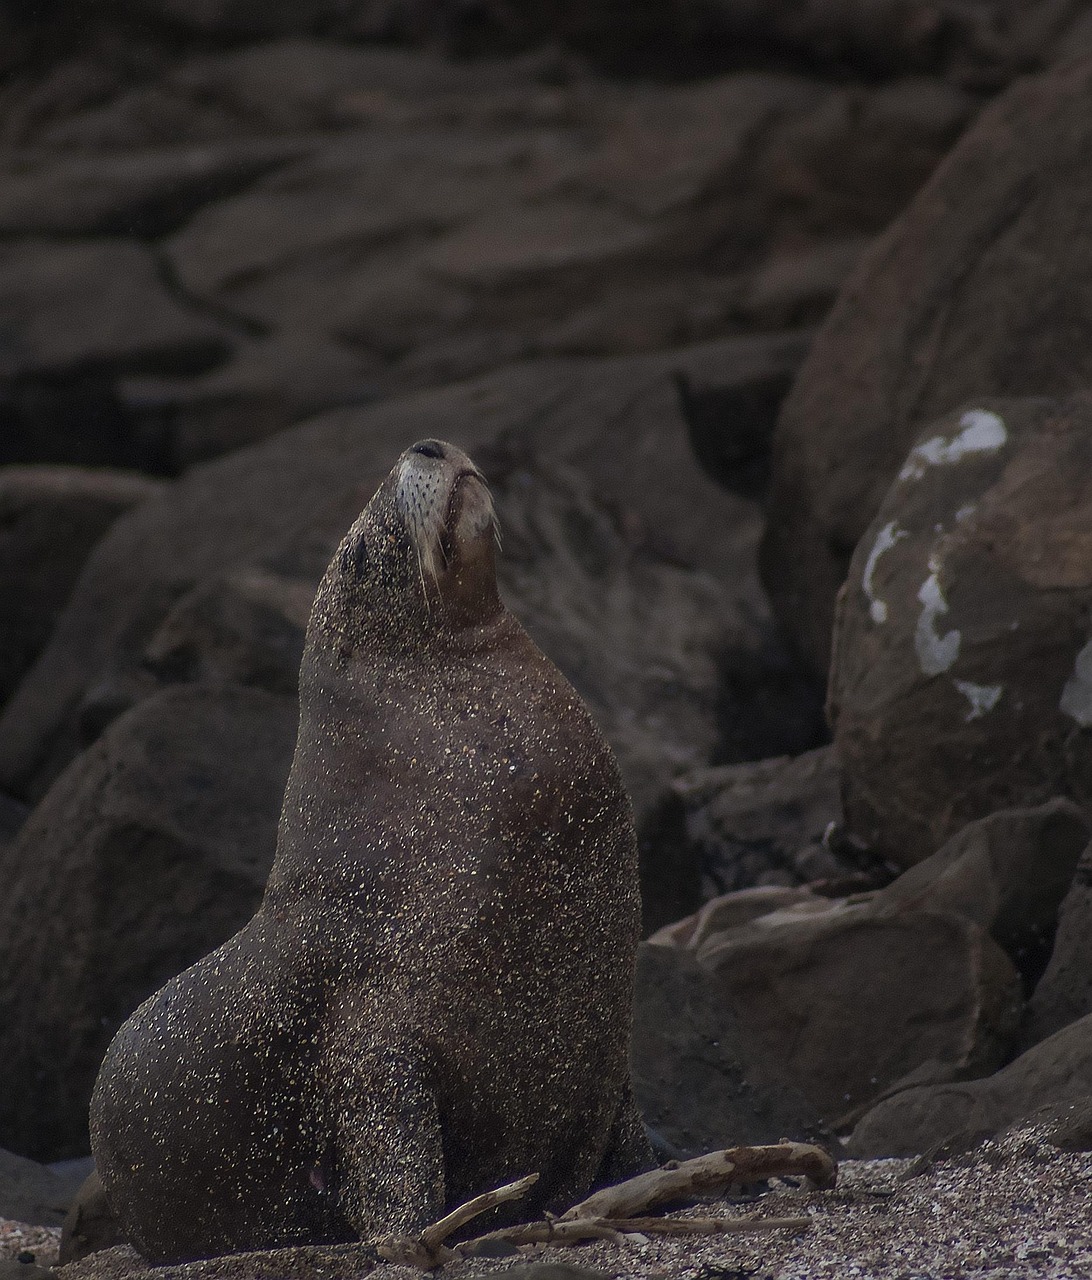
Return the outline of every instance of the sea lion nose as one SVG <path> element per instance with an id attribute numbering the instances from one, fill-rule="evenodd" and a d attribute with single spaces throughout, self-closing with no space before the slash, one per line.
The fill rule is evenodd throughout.
<path id="1" fill-rule="evenodd" d="M 412 452 L 434 459 L 444 459 L 446 455 L 442 443 L 436 440 L 425 440 L 415 444 L 411 448 Z"/>

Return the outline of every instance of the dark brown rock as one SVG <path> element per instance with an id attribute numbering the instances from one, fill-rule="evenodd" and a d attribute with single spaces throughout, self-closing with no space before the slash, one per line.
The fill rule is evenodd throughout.
<path id="1" fill-rule="evenodd" d="M 266 438 L 299 421 L 338 406 L 366 403 L 376 398 L 377 360 L 355 352 L 314 332 L 286 330 L 261 339 L 241 339 L 229 360 L 210 373 L 191 378 L 131 377 L 120 380 L 118 394 L 130 416 L 161 441 L 164 467 L 172 473 Z"/>
<path id="2" fill-rule="evenodd" d="M 211 146 L 179 147 L 150 151 L 129 150 L 119 154 L 68 156 L 45 151 L 9 152 L 0 161 L 0 235 L 93 235 L 158 236 L 178 225 L 203 204 L 227 196 L 265 172 L 308 150 L 308 143 L 297 140 L 289 142 L 248 140 Z"/>
<path id="3" fill-rule="evenodd" d="M 1081 855 L 1088 849 L 1090 832 L 1089 817 L 1071 802 L 1057 798 L 1037 808 L 1003 810 L 970 824 L 947 841 L 937 853 L 905 872 L 876 896 L 876 908 L 887 912 L 912 908 L 955 912 L 987 929 L 1021 972 L 1030 988 L 1038 979 L 1051 952 L 1060 906 L 1070 890 Z"/>
<path id="4" fill-rule="evenodd" d="M 737 307 L 748 322 L 760 328 L 771 329 L 818 322 L 827 314 L 845 280 L 859 259 L 868 242 L 859 236 L 822 243 L 805 254 L 778 256 L 750 275 Z"/>
<path id="5" fill-rule="evenodd" d="M 757 885 L 795 885 L 842 874 L 846 868 L 822 844 L 827 828 L 841 819 L 840 774 L 832 748 L 825 746 L 795 758 L 783 757 L 729 766 L 699 768 L 676 779 L 671 788 L 684 805 L 686 838 L 698 853 L 707 897 Z"/>
<path id="6" fill-rule="evenodd" d="M 760 684 L 768 639 L 751 558 L 759 524 L 756 505 L 718 490 L 691 458 L 672 374 L 681 369 L 707 385 L 728 385 L 798 351 L 800 339 L 740 340 L 662 356 L 610 362 L 560 362 L 517 368 L 482 381 L 329 416 L 186 476 L 164 498 L 125 519 L 93 556 L 54 641 L 23 685 L 0 732 L 5 777 L 13 791 L 38 795 L 89 735 L 158 681 L 206 671 L 279 689 L 294 681 L 292 624 L 273 623 L 272 641 L 254 612 L 270 578 L 315 583 L 335 536 L 360 508 L 379 472 L 405 441 L 445 433 L 480 456 L 493 486 L 506 537 L 501 579 L 517 613 L 596 710 L 621 759 L 640 812 L 648 812 L 675 769 L 705 759 L 719 739 L 717 701 L 731 654 L 750 685 Z M 780 720 L 752 700 L 736 750 L 787 746 L 776 734 Z"/>
<path id="7" fill-rule="evenodd" d="M 61 1223 L 68 1205 L 68 1188 L 65 1182 L 43 1165 L 0 1148 L 0 1219 L 55 1227 Z"/>
<path id="8" fill-rule="evenodd" d="M 763 574 L 777 613 L 819 671 L 827 666 L 834 598 L 852 555 L 922 425 L 973 397 L 996 395 L 1061 395 L 1088 385 L 1092 370 L 1087 299 L 1092 269 L 1086 226 L 1092 151 L 1092 63 L 1082 60 L 1012 87 L 967 133 L 898 221 L 867 254 L 841 295 L 784 409 L 776 438 L 771 520 L 763 552 Z M 1038 181 L 1047 167 L 1052 181 Z"/>
<path id="9" fill-rule="evenodd" d="M 119 515 L 162 490 L 160 485 L 139 475 L 90 469 L 12 466 L 0 469 L 0 635 L 0 702 L 7 698 L 48 639 L 82 567 L 96 543 Z"/>
<path id="10" fill-rule="evenodd" d="M 1018 1125 L 1036 1115 L 1044 1106 L 1059 1107 L 1066 1103 L 1083 1104 L 1092 1092 L 1092 1018 L 1085 1017 L 1052 1035 L 988 1078 L 949 1084 L 908 1089 L 884 1101 L 867 1113 L 855 1128 L 848 1144 L 850 1153 L 859 1158 L 911 1155 L 944 1147 L 964 1148 Z"/>
<path id="11" fill-rule="evenodd" d="M 110 1208 L 98 1173 L 93 1170 L 81 1186 L 64 1219 L 57 1263 L 63 1266 L 89 1255 L 124 1243 L 117 1221 Z"/>
<path id="12" fill-rule="evenodd" d="M 1092 762 L 1092 683 L 1087 670 L 1092 579 L 1087 548 L 1092 546 L 1092 399 L 1079 395 L 1065 401 L 981 401 L 923 431 L 855 554 L 840 614 L 830 688 L 830 713 L 845 780 L 843 796 L 848 827 L 862 840 L 902 866 L 924 858 L 968 822 L 1002 808 L 1039 804 L 1054 795 L 1067 795 L 1087 807 L 1092 798 L 1088 783 Z"/>
<path id="13" fill-rule="evenodd" d="M 7 1065 L 7 1085 L 0 1100 L 0 1124 L 11 1145 L 56 1157 L 87 1151 L 86 1107 L 97 1067 L 111 1034 L 133 1008 L 167 979 L 221 942 L 253 913 L 272 859 L 278 813 L 296 730 L 295 702 L 254 690 L 193 685 L 164 691 L 116 722 L 97 744 L 72 764 L 3 854 L 2 877 L 8 888 L 0 905 L 0 1051 Z"/>
<path id="14" fill-rule="evenodd" d="M 91 369 L 114 372 L 198 370 L 225 356 L 231 345 L 223 326 L 180 305 L 161 283 L 153 255 L 137 243 L 118 238 L 68 242 L 39 239 L 5 243 L 0 249 L 0 378 L 67 375 Z"/>
<path id="15" fill-rule="evenodd" d="M 1030 999 L 1024 1033 L 1024 1045 L 1030 1046 L 1060 1030 L 1067 1025 L 1092 1013 L 1092 855 L 1087 850 L 1079 860 L 1071 886 L 1060 907 L 1053 947 L 1048 963 Z"/>
<path id="16" fill-rule="evenodd" d="M 638 955 L 631 1062 L 636 1100 L 646 1123 L 672 1146 L 691 1155 L 738 1144 L 777 1142 L 786 1137 L 802 1139 L 820 1129 L 818 1117 L 795 1087 L 786 1080 L 773 1059 L 743 1033 L 730 1003 L 725 1001 L 720 984 L 688 953 L 680 949 L 644 944 Z"/>
<path id="17" fill-rule="evenodd" d="M 798 900 L 748 920 L 750 901 L 742 923 L 719 929 L 713 916 L 705 928 L 673 933 L 694 955 L 734 1010 L 743 1035 L 756 1054 L 768 1055 L 826 1121 L 833 1124 L 883 1093 L 913 1069 L 935 1062 L 963 1072 L 987 1071 L 1000 1064 L 1016 1036 L 1022 1004 L 1018 977 L 1010 961 L 980 926 L 952 913 L 913 908 L 884 911 L 873 897 L 833 901 L 797 892 Z M 666 930 L 657 938 L 672 941 Z"/>

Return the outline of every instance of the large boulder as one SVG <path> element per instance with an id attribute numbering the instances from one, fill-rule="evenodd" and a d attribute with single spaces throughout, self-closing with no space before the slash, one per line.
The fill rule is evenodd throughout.
<path id="1" fill-rule="evenodd" d="M 850 1154 L 860 1158 L 915 1155 L 944 1147 L 966 1147 L 1035 1117 L 1047 1106 L 1056 1109 L 1068 1103 L 1085 1104 L 1092 1091 L 1092 1016 L 1086 1016 L 1050 1036 L 995 1074 L 984 1079 L 909 1088 L 879 1103 L 860 1120 L 847 1143 Z"/>
<path id="2" fill-rule="evenodd" d="M 681 807 L 686 839 L 698 857 L 707 897 L 759 885 L 794 885 L 838 876 L 847 870 L 823 844 L 829 828 L 841 820 L 840 773 L 832 747 L 812 749 L 799 757 L 778 757 L 740 764 L 700 768 L 678 776 L 671 788 Z"/>
<path id="3" fill-rule="evenodd" d="M 909 209 L 867 253 L 840 296 L 784 408 L 776 438 L 770 521 L 763 552 L 763 575 L 779 616 L 818 671 L 827 669 L 835 596 L 854 552 L 922 426 L 975 396 L 1063 395 L 1087 386 L 1092 378 L 1092 235 L 1092 58 L 1085 57 L 1037 78 L 1018 82 L 979 118 L 915 198 Z"/>
<path id="4" fill-rule="evenodd" d="M 53 1158 L 80 1155 L 87 1151 L 86 1108 L 98 1065 L 112 1034 L 137 1004 L 175 974 L 226 939 L 252 915 L 272 861 L 282 793 L 294 745 L 297 718 L 294 701 L 252 689 L 190 685 L 162 691 L 122 717 L 60 777 L 11 845 L 0 851 L 0 877 L 7 888 L 0 903 L 0 1053 L 5 1063 L 5 1086 L 0 1095 L 0 1132 L 12 1148 Z"/>
<path id="5" fill-rule="evenodd" d="M 0 1148 L 0 1219 L 4 1220 L 55 1227 L 62 1223 L 71 1197 L 71 1187 L 64 1179 L 43 1165 Z"/>
<path id="6" fill-rule="evenodd" d="M 1080 859 L 1070 888 L 1058 911 L 1057 928 L 1049 960 L 1029 1002 L 1023 1037 L 1025 1046 L 1033 1045 L 1092 1012 L 1092 849 L 1088 849 Z"/>
<path id="7" fill-rule="evenodd" d="M 160 484 L 135 474 L 67 467 L 11 467 L 0 468 L 0 703 L 7 698 L 46 643 L 91 550 L 119 515 L 160 491 Z"/>
<path id="8" fill-rule="evenodd" d="M 1076 872 L 1089 847 L 1090 827 L 1089 816 L 1067 799 L 1056 799 L 1034 808 L 1002 810 L 969 824 L 949 839 L 935 854 L 903 873 L 875 897 L 875 908 L 884 912 L 898 912 L 910 908 L 956 912 L 987 930 L 1020 971 L 1029 989 L 1037 983 L 1053 947 L 1061 906 L 1069 897 Z"/>
<path id="9" fill-rule="evenodd" d="M 87 372 L 194 371 L 208 367 L 230 351 L 230 330 L 176 300 L 164 285 L 154 255 L 137 242 L 116 237 L 81 241 L 54 241 L 36 238 L 0 243 L 0 391 L 5 379 L 56 378 Z"/>
<path id="10" fill-rule="evenodd" d="M 833 1125 L 856 1113 L 917 1070 L 981 1074 L 1000 1066 L 1015 1037 L 1023 1004 L 1018 976 L 1009 959 L 980 924 L 933 904 L 894 903 L 879 895 L 831 901 L 795 889 L 765 890 L 729 895 L 687 929 L 679 926 L 655 934 L 651 942 L 690 950 L 734 1013 L 752 1055 L 772 1061 L 783 1078 L 790 1080 L 823 1119 Z M 783 894 L 782 903 L 763 913 L 753 895 Z M 743 899 L 739 913 L 732 910 L 736 897 Z"/>
<path id="11" fill-rule="evenodd" d="M 830 686 L 830 711 L 843 774 L 846 821 L 856 835 L 902 866 L 926 857 L 965 823 L 1000 808 L 1040 803 L 1053 795 L 1068 795 L 1085 806 L 1092 804 L 1092 641 L 1088 621 L 1092 595 L 1092 398 L 1082 395 L 1061 401 L 976 401 L 965 411 L 939 420 L 919 435 L 852 560 L 838 623 Z"/>
<path id="12" fill-rule="evenodd" d="M 683 949 L 644 944 L 638 954 L 631 1061 L 636 1102 L 646 1123 L 673 1147 L 690 1155 L 746 1143 L 759 1144 L 812 1137 L 821 1126 L 817 1114 L 762 1049 L 743 1034 L 731 1006 L 725 1002 L 717 980 Z"/>
<path id="13" fill-rule="evenodd" d="M 674 772 L 707 759 L 722 737 L 717 704 L 736 664 L 760 688 L 765 670 L 781 681 L 781 655 L 766 658 L 771 641 L 752 561 L 760 520 L 754 503 L 721 491 L 693 460 L 672 374 L 683 370 L 705 385 L 751 380 L 797 359 L 799 338 L 737 340 L 654 357 L 525 365 L 473 383 L 329 415 L 189 474 L 164 495 L 121 520 L 95 551 L 49 647 L 20 687 L 0 725 L 1 783 L 14 793 L 36 797 L 112 716 L 164 683 L 199 678 L 229 679 L 276 690 L 293 689 L 305 604 L 337 542 L 406 443 L 427 436 L 450 437 L 479 458 L 493 484 L 505 539 L 500 576 L 511 606 L 592 705 L 618 752 L 640 816 L 651 812 Z M 778 700 L 765 718 L 759 701 L 733 742 L 737 757 L 810 745 L 778 739 Z"/>

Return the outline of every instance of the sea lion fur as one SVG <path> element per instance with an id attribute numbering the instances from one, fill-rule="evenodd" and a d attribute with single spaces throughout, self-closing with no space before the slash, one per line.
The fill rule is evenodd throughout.
<path id="1" fill-rule="evenodd" d="M 416 1231 L 465 1198 L 532 1171 L 542 1175 L 533 1195 L 509 1217 L 563 1208 L 598 1183 L 637 1172 L 654 1163 L 631 1097 L 627 1061 L 639 908 L 633 821 L 614 758 L 577 695 L 503 607 L 496 588 L 494 507 L 482 475 L 464 453 L 431 439 L 407 450 L 339 547 L 316 595 L 300 677 L 300 730 L 283 809 L 275 861 L 259 912 L 239 933 L 146 1001 L 117 1033 L 100 1071 L 91 1107 L 92 1146 L 110 1203 L 128 1237 L 154 1263 L 230 1252 Z"/>

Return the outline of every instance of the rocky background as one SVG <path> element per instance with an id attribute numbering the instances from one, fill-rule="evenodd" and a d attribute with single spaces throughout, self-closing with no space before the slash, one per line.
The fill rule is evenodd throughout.
<path id="1" fill-rule="evenodd" d="M 647 933 L 639 967 L 633 1073 L 648 1122 L 684 1151 L 815 1134 L 862 1157 L 959 1151 L 1033 1117 L 1072 1150 L 1092 1143 L 1092 503 L 1092 6 L 1067 0 L 804 0 L 780 6 L 745 0 L 531 0 L 133 0 L 85 5 L 9 4 L 0 15 L 0 682 L 0 1146 L 0 1215 L 55 1224 L 87 1167 L 86 1101 L 104 1046 L 135 1004 L 249 918 L 267 875 L 295 729 L 295 681 L 311 594 L 335 544 L 404 446 L 431 435 L 471 450 L 493 485 L 504 535 L 503 588 L 509 605 L 587 699 L 618 754 L 638 817 Z"/>

